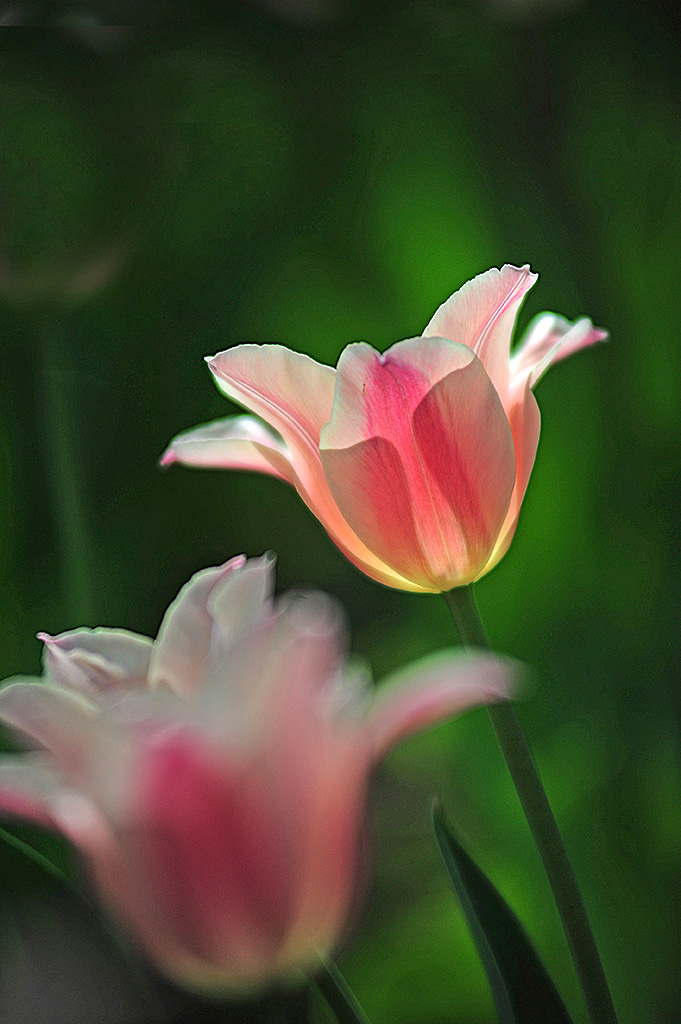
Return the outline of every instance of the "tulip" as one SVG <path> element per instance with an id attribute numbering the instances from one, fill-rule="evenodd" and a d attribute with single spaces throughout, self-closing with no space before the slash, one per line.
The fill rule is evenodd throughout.
<path id="1" fill-rule="evenodd" d="M 607 336 L 586 318 L 572 324 L 553 313 L 538 316 L 514 354 L 510 353 L 511 337 L 520 302 L 537 277 L 528 268 L 508 266 L 479 275 L 454 294 L 439 308 L 421 336 L 396 343 L 382 355 L 365 343 L 350 344 L 341 355 L 336 370 L 278 345 L 241 345 L 206 360 L 221 391 L 260 417 L 240 416 L 218 420 L 177 436 L 163 455 L 162 464 L 248 469 L 275 476 L 293 485 L 336 544 L 357 567 L 382 584 L 411 591 L 440 592 L 472 582 L 490 570 L 504 554 L 512 540 L 537 449 L 541 419 L 532 389 L 550 364 Z"/>
<path id="2" fill-rule="evenodd" d="M 44 679 L 14 679 L 0 690 L 0 718 L 38 750 L 0 758 L 0 809 L 61 831 L 82 851 L 103 900 L 161 969 L 188 988 L 215 994 L 245 992 L 300 976 L 335 946 L 345 930 L 361 877 L 360 843 L 369 773 L 386 752 L 401 739 L 467 708 L 504 697 L 514 669 L 486 654 L 444 653 L 402 671 L 377 690 L 360 668 L 347 665 L 342 642 L 342 620 L 335 604 L 321 593 L 273 599 L 273 561 L 266 556 L 249 561 L 242 557 L 195 575 L 166 613 L 155 640 L 117 629 L 76 630 L 44 639 Z"/>

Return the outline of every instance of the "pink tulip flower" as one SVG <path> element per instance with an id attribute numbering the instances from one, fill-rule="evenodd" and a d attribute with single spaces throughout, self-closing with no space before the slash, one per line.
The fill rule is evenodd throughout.
<path id="1" fill-rule="evenodd" d="M 163 456 L 161 463 L 256 470 L 290 482 L 345 555 L 368 576 L 393 588 L 434 593 L 472 582 L 490 570 L 506 552 L 513 535 L 535 457 L 541 420 L 532 389 L 550 364 L 607 336 L 586 318 L 571 323 L 551 313 L 537 317 L 513 355 L 510 340 L 521 300 L 537 278 L 528 268 L 508 266 L 479 275 L 450 297 L 437 311 L 421 336 L 396 343 L 382 355 L 365 343 L 350 344 L 341 355 L 336 370 L 278 345 L 241 345 L 207 360 L 220 390 L 257 415 L 220 419 L 177 436 Z"/>
<path id="2" fill-rule="evenodd" d="M 44 680 L 16 679 L 0 690 L 0 720 L 19 732 L 36 751 L 0 757 L 0 809 L 62 831 L 84 855 L 103 899 L 157 964 L 187 988 L 214 993 L 247 992 L 272 982 L 295 978 L 337 943 L 347 924 L 361 877 L 360 841 L 369 773 L 387 751 L 406 736 L 472 706 L 504 698 L 515 669 L 489 656 L 446 652 L 413 666 L 375 690 L 363 670 L 345 663 L 342 622 L 336 604 L 319 593 L 273 600 L 273 562 L 267 557 L 247 561 L 242 557 L 195 575 L 166 613 L 155 641 L 122 630 L 82 629 L 44 639 Z"/>

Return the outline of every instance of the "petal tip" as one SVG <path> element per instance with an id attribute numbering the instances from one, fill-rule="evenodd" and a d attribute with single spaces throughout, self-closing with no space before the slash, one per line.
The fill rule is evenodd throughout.
<path id="1" fill-rule="evenodd" d="M 158 466 L 161 468 L 166 468 L 178 461 L 178 457 L 172 445 L 167 448 L 158 461 Z"/>

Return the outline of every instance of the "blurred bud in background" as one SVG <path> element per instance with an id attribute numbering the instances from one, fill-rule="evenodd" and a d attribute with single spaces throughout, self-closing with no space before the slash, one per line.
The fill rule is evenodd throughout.
<path id="1" fill-rule="evenodd" d="M 322 594 L 294 595 L 273 602 L 274 573 L 271 558 L 237 559 L 195 575 L 166 613 L 156 641 L 121 630 L 79 630 L 45 640 L 45 680 L 17 680 L 0 691 L 0 717 L 44 753 L 2 758 L 0 765 L 0 807 L 61 831 L 85 854 L 101 894 L 155 962 L 188 989 L 216 994 L 253 991 L 275 982 L 295 980 L 338 944 L 347 927 L 363 877 L 361 843 L 369 772 L 388 750 L 407 736 L 473 706 L 504 698 L 516 671 L 490 655 L 446 651 L 403 670 L 374 692 L 366 671 L 348 665 L 343 643 L 343 621 L 336 604 Z"/>

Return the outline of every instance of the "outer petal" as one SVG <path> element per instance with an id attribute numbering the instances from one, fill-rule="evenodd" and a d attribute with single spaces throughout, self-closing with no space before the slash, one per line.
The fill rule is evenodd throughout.
<path id="1" fill-rule="evenodd" d="M 0 690 L 0 721 L 19 731 L 53 755 L 61 771 L 70 776 L 78 776 L 84 769 L 94 738 L 93 728 L 96 712 L 95 705 L 72 691 L 48 685 L 37 681 L 17 679 Z"/>
<path id="2" fill-rule="evenodd" d="M 166 612 L 153 647 L 149 675 L 151 685 L 165 684 L 178 693 L 188 695 L 202 689 L 212 670 L 212 660 L 216 655 L 223 657 L 242 631 L 255 625 L 273 589 L 272 568 L 273 560 L 268 556 L 247 561 L 243 556 L 238 556 L 221 567 L 203 570 L 192 577 Z"/>
<path id="3" fill-rule="evenodd" d="M 288 845 L 293 839 L 281 825 L 257 774 L 213 751 L 203 738 L 185 731 L 162 738 L 149 749 L 148 758 L 141 771 L 138 810 L 141 828 L 130 850 L 137 876 L 144 881 L 153 914 L 165 934 L 161 941 L 173 940 L 189 954 L 222 967 L 225 975 L 233 974 L 247 984 L 271 973 L 271 966 L 289 921 L 293 894 L 290 875 L 292 865 Z"/>
<path id="4" fill-rule="evenodd" d="M 544 313 L 535 318 L 530 325 L 521 343 L 512 356 L 510 364 L 512 387 L 516 391 L 529 381 L 529 387 L 534 387 L 549 366 L 583 348 L 606 339 L 608 335 L 607 331 L 594 327 L 590 319 L 583 318 L 573 323 L 556 314 Z"/>
<path id="5" fill-rule="evenodd" d="M 188 466 L 244 469 L 270 474 L 292 484 L 293 480 L 287 447 L 263 423 L 251 416 L 236 416 L 213 421 L 177 435 L 161 458 L 161 465 L 169 465 L 178 462 Z"/>
<path id="6" fill-rule="evenodd" d="M 47 828 L 57 829 L 86 854 L 97 855 L 112 842 L 111 832 L 104 816 L 89 798 L 65 785 L 41 756 L 24 755 L 0 758 L 0 812 L 19 816 Z"/>
<path id="7" fill-rule="evenodd" d="M 454 648 L 423 659 L 391 676 L 379 687 L 367 714 L 366 721 L 374 760 L 379 760 L 392 747 L 411 734 L 429 728 L 443 720 L 475 706 L 508 698 L 513 689 L 518 673 L 518 666 L 506 659 L 501 659 L 488 653 L 465 654 Z"/>
<path id="8" fill-rule="evenodd" d="M 19 816 L 30 820 L 44 827 L 54 827 L 52 804 L 59 787 L 53 772 L 41 757 L 10 755 L 5 757 L 0 757 L 0 813 Z"/>
<path id="9" fill-rule="evenodd" d="M 153 642 L 148 638 L 123 630 L 103 629 L 69 631 L 53 637 L 45 633 L 37 634 L 44 644 L 43 666 L 47 680 L 91 696 L 101 692 L 135 688 L 145 685 Z"/>
<path id="10" fill-rule="evenodd" d="M 434 335 L 447 338 L 465 345 L 478 355 L 503 401 L 508 391 L 508 366 L 511 338 L 517 313 L 524 296 L 538 278 L 526 265 L 520 268 L 505 264 L 501 270 L 492 269 L 471 280 L 439 307 L 423 333 L 428 337 Z"/>
<path id="11" fill-rule="evenodd" d="M 534 463 L 539 439 L 541 419 L 539 408 L 530 387 L 529 378 L 525 384 L 522 396 L 514 403 L 509 412 L 509 421 L 513 436 L 516 458 L 516 480 L 507 514 L 492 555 L 480 574 L 486 573 L 498 562 L 508 549 L 515 531 L 521 507 L 527 488 Z"/>
<path id="12" fill-rule="evenodd" d="M 293 472 L 292 482 L 305 502 L 346 556 L 371 577 L 390 586 L 415 590 L 423 589 L 403 579 L 363 544 L 344 520 L 329 490 L 319 457 L 318 445 L 321 428 L 330 419 L 333 402 L 336 371 L 303 355 L 275 345 L 242 345 L 218 354 L 207 361 L 220 389 L 231 398 L 249 408 L 277 430 L 284 440 Z M 247 468 L 262 468 L 253 462 Z M 243 458 L 250 457 L 249 453 L 242 453 Z"/>
<path id="13" fill-rule="evenodd" d="M 307 356 L 276 345 L 241 345 L 210 358 L 208 364 L 221 390 L 231 398 L 250 409 L 273 427 L 283 438 L 289 448 L 296 471 L 306 487 L 319 464 L 317 451 L 320 431 L 331 415 L 335 378 L 335 370 L 316 362 Z"/>
<path id="14" fill-rule="evenodd" d="M 398 572 L 427 589 L 439 590 L 470 581 L 488 559 L 508 508 L 515 472 L 512 437 L 502 405 L 481 363 L 468 348 L 440 339 L 419 338 L 400 343 L 381 356 L 365 344 L 350 346 L 341 356 L 333 418 L 322 432 L 321 455 L 329 486 L 346 520 L 365 543 Z"/>

